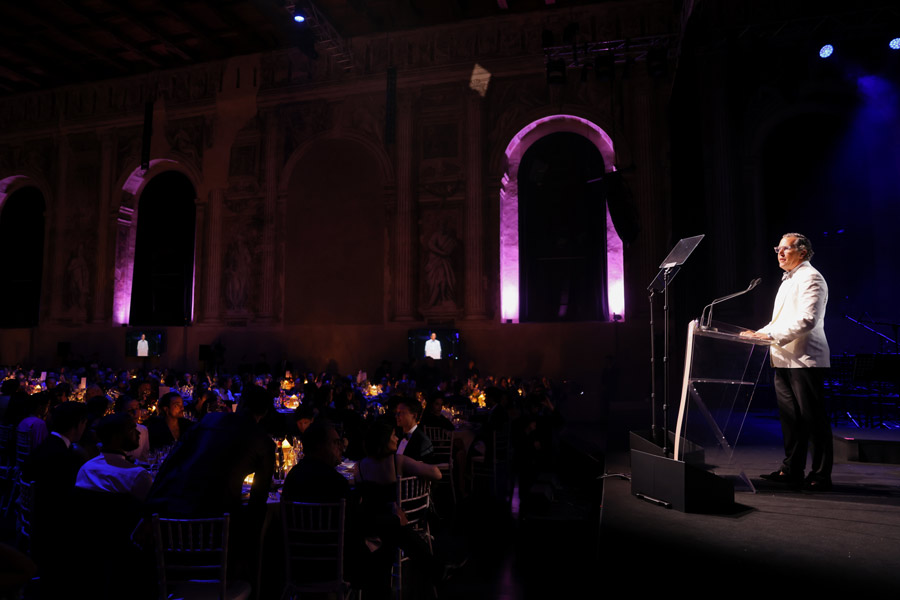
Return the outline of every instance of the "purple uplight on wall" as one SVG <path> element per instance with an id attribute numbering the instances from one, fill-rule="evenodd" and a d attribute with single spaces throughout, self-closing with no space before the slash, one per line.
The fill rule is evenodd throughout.
<path id="1" fill-rule="evenodd" d="M 612 141 L 603 129 L 593 123 L 577 116 L 559 114 L 542 118 L 528 124 L 513 137 L 506 149 L 507 169 L 501 181 L 500 202 L 500 267 L 501 323 L 518 323 L 520 314 L 519 251 L 519 218 L 518 173 L 520 162 L 525 153 L 537 140 L 552 133 L 567 132 L 578 134 L 591 141 L 601 153 L 608 173 L 614 170 L 615 156 Z M 607 207 L 606 211 L 607 233 L 607 296 L 610 321 L 624 319 L 624 276 L 623 245 L 614 227 Z"/>

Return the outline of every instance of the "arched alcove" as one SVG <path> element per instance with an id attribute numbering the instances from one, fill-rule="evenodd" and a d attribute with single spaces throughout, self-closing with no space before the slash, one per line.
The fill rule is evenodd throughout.
<path id="1" fill-rule="evenodd" d="M 149 244 L 169 242 L 185 245 L 179 255 L 187 256 L 186 248 L 190 246 L 190 269 L 179 263 L 185 287 L 177 300 L 184 307 L 181 311 L 187 315 L 178 325 L 192 320 L 194 283 L 193 276 L 195 262 L 194 249 L 196 225 L 195 221 L 197 177 L 191 170 L 179 162 L 167 159 L 153 159 L 146 171 L 139 168 L 134 169 L 121 185 L 122 192 L 117 222 L 114 286 L 113 295 L 113 323 L 121 325 L 132 323 L 131 315 L 140 211 L 144 194 L 149 186 L 159 176 L 165 173 L 181 182 L 176 185 L 181 191 L 173 207 L 175 211 L 168 223 L 178 220 L 178 226 L 184 225 L 184 219 L 190 219 L 189 232 L 178 236 L 180 240 L 174 241 L 172 227 L 163 227 L 148 233 Z M 179 206 L 190 212 L 189 218 L 187 212 L 181 215 Z"/>
<path id="2" fill-rule="evenodd" d="M 140 196 L 134 258 L 134 270 L 129 323 L 137 325 L 176 326 L 192 322 L 194 277 L 194 246 L 196 213 L 195 204 L 196 193 L 190 181 L 178 171 L 169 171 L 153 177 Z"/>
<path id="3" fill-rule="evenodd" d="M 606 214 L 604 192 L 601 182 L 605 171 L 602 156 L 594 145 L 583 136 L 569 132 L 559 132 L 546 135 L 535 142 L 524 154 L 520 165 L 518 182 L 519 202 L 520 322 L 605 321 L 609 315 L 606 291 Z"/>
<path id="4" fill-rule="evenodd" d="M 28 182 L 27 178 L 11 177 L 0 182 L 0 263 L 4 264 L 3 291 L 0 295 L 0 328 L 21 328 L 37 326 L 39 320 L 44 253 L 46 200 L 41 190 Z"/>
<path id="5" fill-rule="evenodd" d="M 539 140 L 551 134 L 565 132 L 576 134 L 586 138 L 599 152 L 607 172 L 614 170 L 615 158 L 612 141 L 602 129 L 590 121 L 576 116 L 560 114 L 546 117 L 531 122 L 514 136 L 506 148 L 507 169 L 501 181 L 500 202 L 500 266 L 501 318 L 504 323 L 515 323 L 520 321 L 519 169 L 525 153 Z M 607 207 L 606 211 L 606 302 L 610 320 L 624 317 L 624 271 L 622 242 L 615 230 Z"/>

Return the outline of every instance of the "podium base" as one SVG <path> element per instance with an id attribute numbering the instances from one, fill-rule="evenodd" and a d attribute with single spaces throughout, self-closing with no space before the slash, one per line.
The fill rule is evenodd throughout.
<path id="1" fill-rule="evenodd" d="M 631 449 L 632 494 L 645 497 L 650 500 L 658 502 L 682 512 L 699 513 L 727 513 L 734 507 L 734 488 L 732 483 L 716 475 L 684 462 L 634 449 Z"/>
<path id="2" fill-rule="evenodd" d="M 629 448 L 633 450 L 637 450 L 658 456 L 665 456 L 663 452 L 661 431 L 655 436 L 651 430 L 629 431 Z M 703 447 L 694 443 L 687 439 L 683 439 L 682 442 L 684 448 L 683 457 L 684 462 L 694 465 L 705 465 L 705 451 Z M 668 437 L 668 445 L 670 453 L 674 451 L 675 441 L 675 436 L 673 431 L 667 431 Z"/>

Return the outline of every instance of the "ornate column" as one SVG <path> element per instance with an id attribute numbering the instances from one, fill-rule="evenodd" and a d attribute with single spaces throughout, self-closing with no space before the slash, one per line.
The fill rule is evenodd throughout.
<path id="1" fill-rule="evenodd" d="M 465 310 L 467 319 L 486 319 L 485 302 L 485 292 L 483 288 L 484 268 L 483 245 L 483 176 L 482 101 L 481 96 L 473 92 L 468 95 L 466 109 L 467 127 L 465 225 L 464 242 L 465 246 Z"/>
<path id="2" fill-rule="evenodd" d="M 224 189 L 218 188 L 209 192 L 206 212 L 208 216 L 208 225 L 206 229 L 206 243 L 205 262 L 203 266 L 204 279 L 203 288 L 203 309 L 202 322 L 206 324 L 215 324 L 220 322 L 221 306 L 220 308 L 222 259 L 224 252 L 222 245 L 222 232 L 223 212 L 222 207 L 224 196 Z"/>
<path id="3" fill-rule="evenodd" d="M 107 311 L 110 287 L 108 268 L 108 262 L 110 246 L 109 241 L 109 232 L 111 219 L 110 208 L 112 201 L 112 170 L 115 157 L 115 141 L 113 135 L 108 131 L 104 131 L 99 136 L 101 147 L 99 189 L 99 210 L 96 265 L 96 272 L 93 309 L 90 321 L 96 323 L 108 322 L 111 318 Z"/>
<path id="4" fill-rule="evenodd" d="M 56 187 L 54 191 L 55 198 L 53 204 L 47 203 L 47 214 L 53 215 L 47 236 L 49 240 L 63 240 L 64 224 L 69 215 L 68 210 L 69 205 L 67 201 L 69 144 L 65 134 L 60 134 L 55 140 L 57 149 L 56 166 Z M 51 261 L 50 278 L 45 271 L 43 278 L 42 293 L 43 298 L 50 298 L 49 315 L 51 320 L 63 320 L 63 301 L 66 275 L 65 271 L 67 258 L 64 252 L 66 245 L 56 243 L 44 246 L 50 249 L 49 255 L 45 260 L 45 265 L 48 257 Z"/>
<path id="5" fill-rule="evenodd" d="M 265 193 L 263 203 L 263 236 L 261 249 L 262 275 L 259 288 L 260 296 L 257 318 L 266 321 L 274 319 L 274 294 L 276 277 L 275 268 L 275 245 L 276 209 L 278 197 L 278 148 L 281 137 L 279 133 L 281 127 L 275 110 L 266 112 L 265 121 L 266 132 L 265 137 L 264 158 L 265 162 L 264 183 Z"/>
<path id="6" fill-rule="evenodd" d="M 415 258 L 413 243 L 412 226 L 414 218 L 412 168 L 412 102 L 409 94 L 403 94 L 398 99 L 397 122 L 397 195 L 394 294 L 394 319 L 398 321 L 407 321 L 414 320 L 413 310 L 414 306 L 413 269 Z"/>

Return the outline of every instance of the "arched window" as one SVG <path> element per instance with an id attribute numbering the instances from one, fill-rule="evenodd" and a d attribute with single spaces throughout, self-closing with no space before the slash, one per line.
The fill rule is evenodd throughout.
<path id="1" fill-rule="evenodd" d="M 500 196 L 500 270 L 501 320 L 506 323 L 515 323 L 521 320 L 620 320 L 624 314 L 624 281 L 623 244 L 614 227 L 604 198 L 587 182 L 614 170 L 614 152 L 611 139 L 601 128 L 585 119 L 570 115 L 551 115 L 528 124 L 513 137 L 506 149 L 507 170 L 502 180 Z M 568 212 L 570 225 L 580 229 L 582 238 L 590 232 L 592 239 L 575 246 L 568 237 L 569 248 L 580 248 L 584 258 L 577 285 L 552 269 L 551 263 L 567 256 L 560 250 L 552 248 L 552 235 L 542 238 L 547 210 L 555 220 Z M 566 192 L 562 203 L 572 210 L 557 208 L 531 179 L 546 172 L 552 162 L 557 172 L 572 190 L 579 189 L 573 196 Z M 581 157 L 558 160 L 552 154 L 564 147 L 567 155 Z M 578 287 L 579 307 L 572 305 L 572 290 Z M 542 298 L 541 281 L 548 282 L 552 289 Z M 589 215 L 592 220 L 579 223 L 578 215 Z M 522 300 L 529 305 L 527 316 L 523 311 Z M 528 150 L 535 145 L 537 149 L 533 159 Z M 541 150 L 543 138 L 548 138 L 546 149 Z M 559 232 L 565 226 L 558 222 L 555 226 Z M 554 139 L 557 133 L 573 134 Z M 574 269 L 574 259 L 566 268 Z M 520 228 L 520 218 L 527 221 Z"/>
<path id="2" fill-rule="evenodd" d="M 139 325 L 173 326 L 190 324 L 193 311 L 193 276 L 196 210 L 195 205 L 196 193 L 189 179 L 181 172 L 167 171 L 154 177 L 142 191 L 137 211 L 138 219 L 134 258 L 134 271 L 131 294 L 130 324 Z"/>
<path id="3" fill-rule="evenodd" d="M 37 187 L 26 186 L 14 191 L 0 207 L 0 262 L 3 266 L 3 283 L 0 295 L 0 327 L 7 328 L 30 327 L 38 325 L 40 306 L 44 248 L 45 224 L 44 214 L 46 205 L 42 194 Z"/>
<path id="4" fill-rule="evenodd" d="M 567 321 L 602 321 L 608 319 L 606 291 L 606 233 L 605 202 L 600 183 L 604 173 L 604 166 L 601 154 L 589 140 L 575 133 L 558 132 L 542 137 L 525 152 L 519 170 L 520 320 L 538 322 Z"/>

